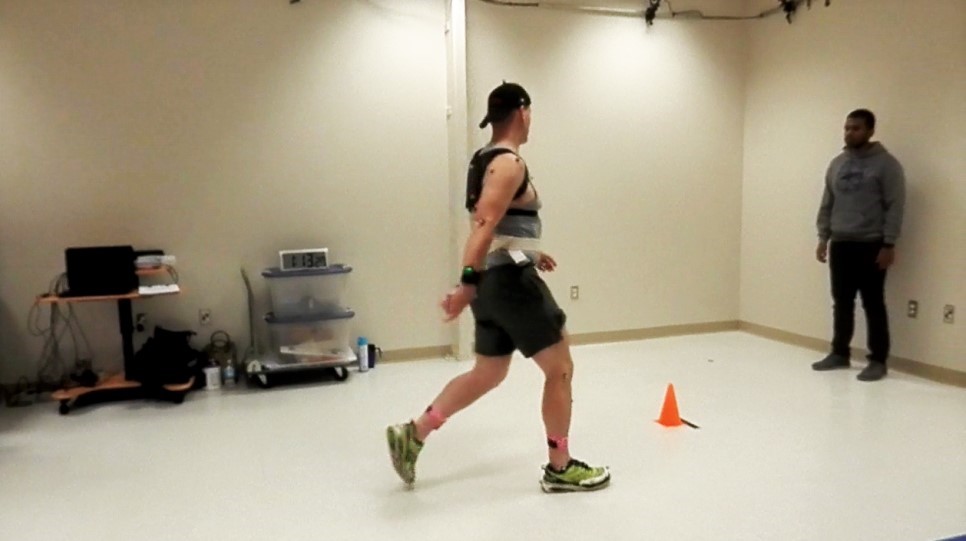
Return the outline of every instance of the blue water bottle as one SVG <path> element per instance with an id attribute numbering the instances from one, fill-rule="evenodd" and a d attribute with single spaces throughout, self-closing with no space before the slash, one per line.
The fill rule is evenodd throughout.
<path id="1" fill-rule="evenodd" d="M 357 354 L 360 372 L 365 372 L 369 370 L 368 353 L 368 342 L 366 338 L 360 335 L 357 342 Z"/>

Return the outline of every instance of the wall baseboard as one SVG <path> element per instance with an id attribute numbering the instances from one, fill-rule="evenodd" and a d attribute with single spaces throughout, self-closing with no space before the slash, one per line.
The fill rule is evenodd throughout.
<path id="1" fill-rule="evenodd" d="M 828 341 L 745 321 L 736 320 L 691 324 L 673 325 L 649 328 L 572 334 L 570 338 L 572 345 L 583 345 L 602 344 L 681 336 L 740 331 L 779 342 L 820 352 L 828 351 Z M 958 387 L 966 388 L 966 372 L 956 370 L 898 357 L 894 357 L 889 360 L 890 369 L 933 381 Z M 383 351 L 382 362 L 406 362 L 436 359 L 452 358 L 454 354 L 451 346 L 433 346 Z"/>
<path id="2" fill-rule="evenodd" d="M 571 345 L 582 345 L 610 343 L 650 339 L 734 331 L 739 330 L 740 321 L 722 321 L 704 323 L 673 325 L 649 328 L 599 332 L 571 334 Z"/>
<path id="3" fill-rule="evenodd" d="M 381 362 L 402 362 L 444 358 L 453 356 L 453 351 L 451 346 L 434 346 L 430 347 L 414 348 L 383 351 Z"/>
<path id="4" fill-rule="evenodd" d="M 672 325 L 650 328 L 571 334 L 571 345 L 589 345 L 724 332 L 740 331 L 779 342 L 820 352 L 828 351 L 828 341 L 745 321 L 734 320 L 693 324 Z M 966 372 L 929 364 L 919 361 L 892 356 L 889 361 L 890 369 L 944 384 L 966 388 Z M 452 357 L 453 353 L 452 348 L 448 346 L 431 347 L 386 351 L 383 356 L 383 362 L 399 362 Z"/>
<path id="5" fill-rule="evenodd" d="M 798 334 L 776 328 L 766 326 L 744 321 L 740 321 L 739 330 L 754 335 L 771 340 L 795 346 L 826 353 L 829 348 L 829 341 Z"/>
<path id="6" fill-rule="evenodd" d="M 706 323 L 677 325 L 639 329 L 571 334 L 571 345 L 587 345 L 630 341 L 677 336 L 681 336 L 719 332 L 735 331 L 739 329 L 739 321 L 726 321 Z M 455 356 L 451 346 L 435 346 L 409 349 L 387 350 L 383 352 L 382 362 L 402 362 L 444 358 Z"/>
<path id="7" fill-rule="evenodd" d="M 602 344 L 681 336 L 740 331 L 779 342 L 824 353 L 828 348 L 828 341 L 745 321 L 738 320 L 691 324 L 673 325 L 649 328 L 572 334 L 571 345 L 583 345 Z M 890 369 L 933 381 L 958 387 L 966 388 L 966 372 L 929 364 L 914 360 L 896 357 L 892 357 L 889 361 Z M 452 358 L 454 354 L 451 346 L 433 346 L 383 351 L 381 362 L 385 363 L 406 362 L 436 359 Z M 14 385 L 3 385 L 11 391 Z"/>
<path id="8" fill-rule="evenodd" d="M 889 369 L 934 381 L 958 387 L 966 388 L 966 372 L 929 364 L 919 361 L 892 356 L 889 360 Z M 742 321 L 739 326 L 741 331 L 768 339 L 821 352 L 827 352 L 829 345 L 828 341 L 802 335 L 758 324 Z"/>

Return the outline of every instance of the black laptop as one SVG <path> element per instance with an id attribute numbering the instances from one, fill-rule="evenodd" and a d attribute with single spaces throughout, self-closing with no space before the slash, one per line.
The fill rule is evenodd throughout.
<path id="1" fill-rule="evenodd" d="M 132 246 L 102 246 L 98 247 L 73 247 L 65 250 L 67 282 L 67 291 L 61 294 L 65 297 L 124 295 L 131 293 L 138 289 L 139 281 L 136 273 L 135 258 L 135 251 Z"/>

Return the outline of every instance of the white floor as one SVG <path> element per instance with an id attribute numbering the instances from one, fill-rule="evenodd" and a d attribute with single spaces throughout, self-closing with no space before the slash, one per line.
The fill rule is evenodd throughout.
<path id="1" fill-rule="evenodd" d="M 86 540 L 539 540 L 824 540 L 929 541 L 966 533 L 966 391 L 894 373 L 875 385 L 855 381 L 857 371 L 816 374 L 807 367 L 817 354 L 737 333 L 577 348 L 572 448 L 579 459 L 610 464 L 614 478 L 609 490 L 588 494 L 544 495 L 536 485 L 546 449 L 539 414 L 541 379 L 536 367 L 521 358 L 503 386 L 434 434 L 420 460 L 416 490 L 405 491 L 390 467 L 385 448 L 383 426 L 418 413 L 446 381 L 470 365 L 445 360 L 383 365 L 366 374 L 353 374 L 348 382 L 230 393 L 198 392 L 181 406 L 135 403 L 102 404 L 59 417 L 53 404 L 0 412 L 0 538 L 13 541 Z M 668 429 L 655 424 L 667 383 L 674 383 L 683 417 L 701 427 Z"/>

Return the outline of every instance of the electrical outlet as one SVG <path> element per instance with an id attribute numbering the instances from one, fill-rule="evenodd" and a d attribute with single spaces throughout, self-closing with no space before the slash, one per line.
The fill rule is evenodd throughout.
<path id="1" fill-rule="evenodd" d="M 951 324 L 955 323 L 955 305 L 946 305 L 943 310 L 943 319 L 944 323 Z"/>
<path id="2" fill-rule="evenodd" d="M 199 310 L 199 323 L 203 326 L 207 326 L 211 324 L 211 320 L 212 316 L 211 311 L 212 310 L 203 308 Z"/>
<path id="3" fill-rule="evenodd" d="M 570 291 L 570 296 L 571 300 L 578 300 L 579 298 L 579 286 L 573 285 L 575 286 L 571 286 Z"/>
<path id="4" fill-rule="evenodd" d="M 913 319 L 917 318 L 919 309 L 919 304 L 917 300 L 913 300 L 908 301 L 907 314 L 908 317 Z"/>
<path id="5" fill-rule="evenodd" d="M 144 332 L 147 324 L 147 318 L 146 314 L 142 313 L 137 313 L 135 319 L 135 328 L 137 332 Z"/>

